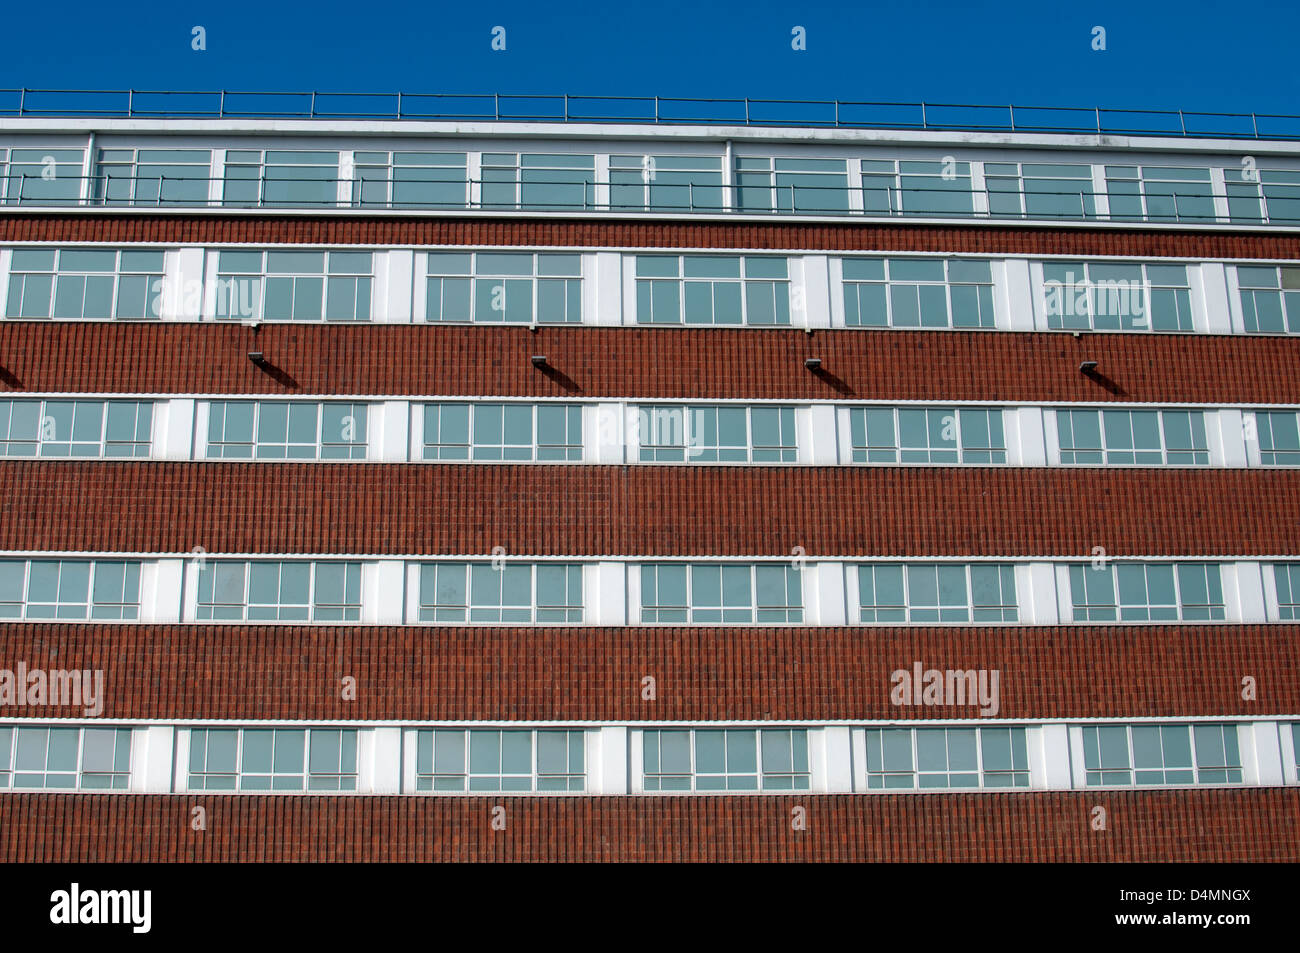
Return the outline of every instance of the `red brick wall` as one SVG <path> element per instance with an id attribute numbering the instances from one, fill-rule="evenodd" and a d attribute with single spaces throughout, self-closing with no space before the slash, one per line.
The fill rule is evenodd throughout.
<path id="1" fill-rule="evenodd" d="M 1300 624 L 1209 626 L 1132 625 L 987 627 L 549 627 L 182 625 L 4 623 L 0 625 L 0 668 L 101 669 L 105 671 L 105 719 L 206 719 L 694 721 L 862 720 L 978 717 L 972 707 L 895 707 L 889 703 L 890 672 L 917 662 L 940 669 L 999 669 L 1002 718 L 1217 716 L 1251 717 L 1300 712 Z M 80 717 L 79 710 L 10 708 L 10 717 Z M 1258 682 L 1258 700 L 1242 701 L 1241 678 L 1249 674 Z M 641 700 L 641 679 L 656 678 L 656 701 Z M 357 679 L 356 699 L 341 699 L 342 677 Z"/>
<path id="2" fill-rule="evenodd" d="M 800 223 L 761 221 L 702 222 L 676 219 L 642 220 L 606 218 L 578 220 L 549 215 L 532 219 L 520 216 L 419 217 L 357 216 L 346 212 L 302 216 L 279 213 L 164 213 L 32 212 L 19 210 L 0 213 L 0 242 L 298 243 L 400 245 L 525 245 L 574 247 L 787 249 L 806 251 L 900 251 L 1042 255 L 1114 255 L 1207 258 L 1300 258 L 1300 237 L 1294 230 L 1277 228 L 1197 231 L 1193 229 L 1087 228 L 999 225 L 974 220 L 943 225 L 868 222 Z"/>
<path id="3" fill-rule="evenodd" d="M 0 796 L 0 862 L 327 861 L 872 861 L 1297 862 L 1300 850 L 1300 789 L 1267 789 L 1013 794 L 575 797 L 520 798 L 14 794 Z M 1095 805 L 1107 809 L 1107 830 L 1092 831 L 1090 821 Z M 192 807 L 206 808 L 206 831 L 191 830 Z M 792 808 L 805 808 L 807 830 L 791 831 Z M 490 810 L 505 807 L 505 831 L 491 830 Z"/>
<path id="4" fill-rule="evenodd" d="M 63 550 L 189 553 L 197 545 L 212 553 L 488 554 L 496 545 L 515 555 L 790 555 L 796 545 L 811 555 L 974 556 L 1088 555 L 1098 545 L 1111 555 L 1300 555 L 1300 471 L 1270 469 L 1062 468 L 440 465 L 0 461 L 0 550 Z"/>
<path id="5" fill-rule="evenodd" d="M 56 392 L 407 395 L 499 395 L 565 397 L 1069 401 L 1300 403 L 1300 351 L 1294 338 L 1236 336 L 1045 333 L 827 330 L 808 335 L 798 330 L 547 327 L 533 334 L 523 327 L 262 325 L 260 332 L 236 325 L 195 324 L 0 322 L 0 391 Z M 1082 360 L 1097 360 L 1103 380 L 1088 379 L 1077 370 Z M 260 369 L 247 358 L 248 351 L 262 351 L 273 370 Z M 823 374 L 814 374 L 803 366 L 806 357 L 820 357 Z M 539 370 L 529 360 L 533 354 L 546 354 L 550 367 Z"/>

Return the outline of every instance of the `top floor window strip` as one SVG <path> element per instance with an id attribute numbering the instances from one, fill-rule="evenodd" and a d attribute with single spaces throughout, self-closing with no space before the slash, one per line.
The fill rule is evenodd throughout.
<path id="1" fill-rule="evenodd" d="M 569 152 L 445 151 L 437 145 L 399 149 L 261 149 L 235 137 L 232 148 L 107 146 L 95 150 L 17 147 L 0 149 L 0 202 L 7 205 L 172 207 L 434 209 L 839 215 L 1211 224 L 1300 225 L 1300 170 L 1267 158 L 1247 164 L 1191 158 L 1132 164 L 1070 161 L 1068 150 L 1048 161 L 1017 161 L 971 148 L 933 157 L 899 158 L 881 155 L 879 149 L 855 155 L 735 155 L 673 155 L 654 151 Z"/>

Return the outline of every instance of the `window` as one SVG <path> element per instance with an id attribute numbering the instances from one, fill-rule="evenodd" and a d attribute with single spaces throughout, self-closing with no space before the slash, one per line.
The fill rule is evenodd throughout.
<path id="1" fill-rule="evenodd" d="M 532 323 L 580 323 L 582 319 L 581 300 L 581 254 L 564 254 L 495 252 L 458 253 L 430 252 L 428 256 L 426 322 Z"/>
<path id="2" fill-rule="evenodd" d="M 441 793 L 518 792 L 581 792 L 585 790 L 585 732 L 581 730 L 535 729 L 425 729 L 417 732 L 416 751 L 416 790 Z"/>
<path id="3" fill-rule="evenodd" d="M 1203 621 L 1224 620 L 1225 613 L 1220 566 L 1214 563 L 1112 563 L 1100 568 L 1092 565 L 1075 565 L 1070 567 L 1070 582 L 1075 621 Z"/>
<path id="4" fill-rule="evenodd" d="M 791 791 L 810 789 L 807 730 L 781 729 L 647 729 L 642 732 L 643 750 L 643 788 L 646 792 Z"/>
<path id="5" fill-rule="evenodd" d="M 283 207 L 335 206 L 338 200 L 339 153 L 321 151 L 227 150 L 225 157 L 223 204 L 230 206 Z"/>
<path id="6" fill-rule="evenodd" d="M 1003 464 L 1007 462 L 1001 409 L 854 407 L 849 409 L 852 461 L 856 463 L 924 463 Z"/>
<path id="7" fill-rule="evenodd" d="M 595 186 L 594 155 L 505 154 L 483 153 L 481 163 L 481 204 L 482 208 L 587 209 L 595 207 Z"/>
<path id="8" fill-rule="evenodd" d="M 271 321 L 370 321 L 374 261 L 370 252 L 269 251 L 220 251 L 218 262 L 216 314 L 217 319 L 245 320 L 254 318 Z"/>
<path id="9" fill-rule="evenodd" d="M 211 459 L 306 460 L 365 460 L 367 453 L 367 404 L 340 402 L 313 403 L 293 401 L 212 401 L 209 406 L 207 457 Z"/>
<path id="10" fill-rule="evenodd" d="M 130 784 L 131 729 L 100 728 L 0 726 L 0 790 L 79 790 L 83 791 L 126 790 Z"/>
<path id="11" fill-rule="evenodd" d="M 211 169 L 211 150 L 171 149 L 99 149 L 97 175 L 94 181 L 93 198 L 104 205 L 185 206 L 204 206 L 208 204 Z"/>
<path id="12" fill-rule="evenodd" d="M 864 623 L 895 622 L 1018 622 L 1018 607 L 1013 566 L 1008 564 L 865 564 L 858 567 L 860 621 Z"/>
<path id="13" fill-rule="evenodd" d="M 582 405 L 505 403 L 443 403 L 425 405 L 423 459 L 428 460 L 452 460 L 542 462 L 581 462 L 582 450 Z"/>
<path id="14" fill-rule="evenodd" d="M 5 204 L 56 205 L 76 205 L 80 200 L 83 169 L 83 152 L 79 150 L 41 149 L 12 149 L 9 156 L 8 173 L 3 193 Z"/>
<path id="15" fill-rule="evenodd" d="M 1281 563 L 1273 566 L 1279 609 L 1279 618 L 1284 621 L 1300 621 L 1300 563 Z"/>
<path id="16" fill-rule="evenodd" d="M 1242 784 L 1242 772 L 1236 725 L 1224 724 L 1084 726 L 1083 731 L 1086 780 L 1087 786 L 1123 786 L 1221 784 Z"/>
<path id="17" fill-rule="evenodd" d="M 662 211 L 720 210 L 723 206 L 723 191 L 722 159 L 718 157 L 693 156 L 610 155 L 609 160 L 610 192 L 610 208 L 615 211 L 628 209 Z"/>
<path id="18" fill-rule="evenodd" d="M 636 256 L 637 321 L 641 324 L 790 325 L 790 301 L 787 262 L 785 258 L 689 255 L 685 256 Z"/>
<path id="19" fill-rule="evenodd" d="M 418 619 L 422 622 L 533 623 L 581 623 L 583 619 L 583 593 L 582 566 L 575 564 L 553 563 L 505 563 L 498 565 L 487 563 L 439 562 L 420 565 Z"/>
<path id="20" fill-rule="evenodd" d="M 363 207 L 396 208 L 464 208 L 468 205 L 466 153 L 384 152 L 359 151 L 354 154 L 353 204 Z"/>
<path id="21" fill-rule="evenodd" d="M 1189 332 L 1194 330 L 1186 266 L 1096 263 L 1092 262 L 1049 262 L 1043 264 L 1045 311 L 1049 328 L 1056 329 L 1141 330 Z"/>
<path id="22" fill-rule="evenodd" d="M 995 326 L 991 271 L 989 261 L 928 259 L 853 259 L 842 260 L 845 321 L 849 327 L 868 327 L 991 328 Z"/>
<path id="23" fill-rule="evenodd" d="M 1059 409 L 1056 414 L 1061 461 L 1062 465 L 1209 465 L 1209 459 L 1204 412 L 1198 411 L 1104 411 Z"/>
<path id="24" fill-rule="evenodd" d="M 187 788 L 193 791 L 313 791 L 332 792 L 355 791 L 357 787 L 357 731 L 353 729 L 255 729 L 191 729 Z"/>
<path id="25" fill-rule="evenodd" d="M 15 619 L 99 620 L 134 620 L 139 618 L 139 562 L 112 560 L 0 559 L 0 618 Z"/>
<path id="26" fill-rule="evenodd" d="M 0 400 L 0 457 L 149 458 L 151 447 L 152 403 L 132 401 L 54 400 L 33 399 L 29 400 Z"/>
<path id="27" fill-rule="evenodd" d="M 1258 440 L 1262 466 L 1279 466 L 1300 465 L 1300 414 L 1292 411 L 1272 412 L 1258 411 L 1254 413 L 1255 428 L 1254 435 Z M 1251 437 L 1251 431 L 1247 428 L 1247 439 Z"/>
<path id="28" fill-rule="evenodd" d="M 864 211 L 868 214 L 956 215 L 969 216 L 974 210 L 970 162 L 899 160 L 861 160 Z"/>
<path id="29" fill-rule="evenodd" d="M 741 212 L 789 211 L 799 213 L 849 212 L 849 188 L 845 161 L 834 159 L 759 158 L 741 157 L 736 160 L 737 204 Z"/>
<path id="30" fill-rule="evenodd" d="M 1080 164 L 1003 163 L 987 162 L 983 164 L 990 215 L 1034 219 L 1077 219 L 1094 217 L 1096 212 L 1091 165 Z"/>
<path id="31" fill-rule="evenodd" d="M 302 621 L 325 622 L 360 621 L 360 593 L 361 565 L 355 562 L 257 561 L 207 560 L 200 565 L 198 583 L 197 620 L 202 621 Z"/>
<path id="32" fill-rule="evenodd" d="M 1251 333 L 1300 333 L 1300 267 L 1271 267 L 1237 266 L 1236 271 L 1245 330 Z"/>
<path id="33" fill-rule="evenodd" d="M 993 788 L 1026 788 L 1030 786 L 1025 728 L 865 728 L 867 790 Z"/>
<path id="34" fill-rule="evenodd" d="M 1210 170 L 1205 168 L 1106 166 L 1105 171 L 1110 216 L 1112 220 L 1195 222 L 1213 222 L 1217 220 L 1211 183 Z"/>
<path id="35" fill-rule="evenodd" d="M 1258 169 L 1252 170 L 1228 168 L 1224 170 L 1230 221 L 1235 222 L 1268 222 L 1272 224 L 1295 224 L 1300 221 L 1300 173 L 1293 171 Z"/>
<path id="36" fill-rule="evenodd" d="M 640 439 L 639 458 L 641 462 L 683 461 L 690 462 L 797 462 L 797 448 L 794 408 L 726 406 L 693 407 L 677 405 L 644 407 L 640 408 Z"/>
<path id="37" fill-rule="evenodd" d="M 160 317 L 164 265 L 164 251 L 147 251 L 16 249 L 12 256 L 6 316 L 13 318 L 95 319 L 139 319 Z"/>
<path id="38" fill-rule="evenodd" d="M 641 568 L 641 622 L 646 623 L 751 623 L 768 624 L 799 623 L 803 621 L 802 587 L 799 570 L 783 564 L 644 564 Z"/>

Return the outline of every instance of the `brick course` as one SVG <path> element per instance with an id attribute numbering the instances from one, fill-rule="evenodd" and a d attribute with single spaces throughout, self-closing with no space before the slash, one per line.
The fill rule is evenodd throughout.
<path id="1" fill-rule="evenodd" d="M 21 550 L 189 553 L 198 545 L 210 553 L 487 554 L 500 545 L 511 555 L 790 555 L 796 545 L 812 556 L 1088 556 L 1098 545 L 1111 555 L 1300 555 L 1300 470 L 1132 468 L 625 466 L 147 462 L 0 461 L 0 550 Z"/>
<path id="2" fill-rule="evenodd" d="M 677 218 L 654 219 L 494 216 L 357 216 L 346 211 L 298 215 L 269 210 L 255 213 L 119 213 L 6 210 L 0 217 L 0 242 L 212 243 L 532 246 L 638 248 L 723 248 L 813 251 L 866 251 L 1038 255 L 1118 255 L 1159 257 L 1300 259 L 1300 237 L 1293 228 L 1201 230 L 1185 226 L 1174 228 L 1085 228 L 1005 225 L 978 219 L 941 225 L 898 222 L 773 222 L 768 220 L 694 221 Z"/>
<path id="3" fill-rule="evenodd" d="M 429 861 L 789 861 L 1296 862 L 1300 856 L 1300 789 L 1272 789 L 1075 792 L 1016 794 L 562 797 L 241 796 L 0 794 L 0 862 Z M 1107 831 L 1092 831 L 1089 818 L 1095 805 L 1107 808 Z M 207 809 L 207 829 L 198 833 L 189 826 L 195 805 Z M 791 811 L 798 805 L 806 810 L 807 830 L 791 831 Z M 490 830 L 490 810 L 505 807 L 506 830 Z"/>
<path id="4" fill-rule="evenodd" d="M 977 708 L 890 705 L 890 673 L 920 660 L 926 668 L 1000 670 L 1000 718 L 1262 717 L 1300 711 L 1300 625 L 1126 625 L 886 627 L 598 627 L 330 626 L 214 624 L 163 625 L 0 623 L 0 668 L 104 669 L 106 690 L 104 719 L 274 719 L 471 721 L 791 721 L 977 718 Z M 7 708 L 0 717 L 80 717 L 68 709 Z M 349 674 L 358 680 L 355 701 L 341 699 L 341 679 Z M 1241 678 L 1256 678 L 1258 701 L 1241 700 Z M 657 700 L 641 700 L 641 678 L 655 676 Z"/>
<path id="5" fill-rule="evenodd" d="M 259 331 L 230 323 L 0 322 L 0 391 L 284 395 L 426 395 L 665 398 L 686 399 L 1088 401 L 1300 404 L 1300 339 L 1283 337 L 1133 334 L 964 331 L 822 330 L 810 336 L 800 330 L 612 327 L 543 327 L 535 335 L 523 327 L 409 325 L 263 324 Z M 1085 377 L 1077 370 L 1082 360 L 1098 360 L 1098 378 Z M 261 370 L 246 357 L 249 351 L 262 351 L 270 367 Z M 803 366 L 806 357 L 820 357 L 823 370 L 815 375 Z M 549 366 L 538 370 L 529 360 L 533 354 L 546 354 Z"/>

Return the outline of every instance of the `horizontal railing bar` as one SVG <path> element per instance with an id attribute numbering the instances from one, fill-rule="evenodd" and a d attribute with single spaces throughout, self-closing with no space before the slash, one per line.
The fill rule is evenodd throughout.
<path id="1" fill-rule="evenodd" d="M 1100 134 L 1300 140 L 1300 114 L 1244 113 L 1136 108 L 796 99 L 762 99 L 551 94 L 321 92 L 246 90 L 117 90 L 0 88 L 0 116 L 62 118 L 270 118 L 438 120 L 680 124 L 738 124 L 759 127 L 783 126 L 824 128 Z M 1196 129 L 1196 122 L 1229 120 L 1241 123 L 1241 130 Z M 1076 114 L 1087 119 L 1079 124 L 1035 121 L 1048 113 L 1063 117 Z M 604 108 L 584 113 L 584 105 L 619 103 L 628 108 L 621 115 Z M 1294 130 L 1261 130 L 1261 123 L 1294 123 Z M 468 109 L 444 112 L 435 107 L 455 101 Z M 1155 117 L 1169 122 L 1164 129 L 1138 118 Z M 346 103 L 374 103 L 370 108 L 347 108 Z M 988 121 L 978 118 L 985 112 L 1004 118 Z M 537 108 L 537 104 L 554 104 L 554 109 Z"/>

